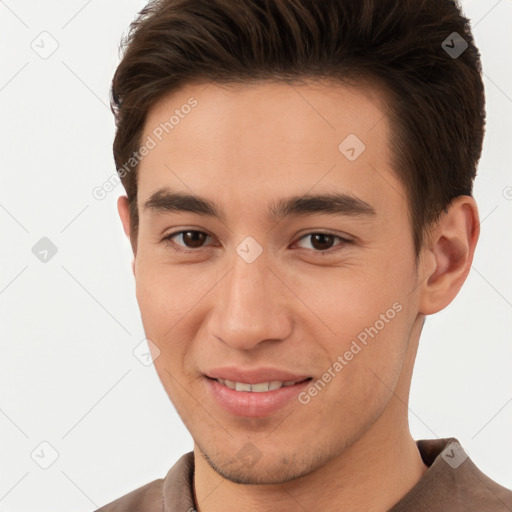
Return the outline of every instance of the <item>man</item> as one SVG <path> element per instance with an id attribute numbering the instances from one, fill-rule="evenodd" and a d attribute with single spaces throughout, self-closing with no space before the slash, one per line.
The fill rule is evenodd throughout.
<path id="1" fill-rule="evenodd" d="M 99 509 L 104 512 L 245 511 L 499 511 L 512 510 L 512 492 L 489 479 L 473 464 L 455 438 L 415 441 L 409 432 L 407 406 L 414 361 L 425 317 L 443 309 L 454 299 L 468 275 L 479 234 L 478 210 L 471 193 L 482 144 L 485 116 L 479 52 L 458 6 L 447 0 L 164 0 L 149 4 L 132 25 L 124 56 L 113 79 L 112 96 L 117 125 L 113 156 L 127 194 L 118 199 L 119 215 L 134 252 L 133 268 L 143 324 L 159 378 L 194 441 L 194 451 L 183 456 L 164 478 L 151 482 Z"/>

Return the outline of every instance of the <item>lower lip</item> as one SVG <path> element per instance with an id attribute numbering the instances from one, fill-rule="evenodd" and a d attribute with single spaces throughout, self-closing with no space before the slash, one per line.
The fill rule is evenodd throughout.
<path id="1" fill-rule="evenodd" d="M 237 416 L 252 417 L 262 417 L 267 416 L 279 410 L 295 398 L 303 389 L 309 385 L 311 379 L 303 381 L 290 386 L 282 387 L 278 389 L 264 392 L 251 392 L 237 391 L 220 384 L 217 380 L 206 377 L 206 385 L 209 391 L 218 405 L 227 412 Z"/>

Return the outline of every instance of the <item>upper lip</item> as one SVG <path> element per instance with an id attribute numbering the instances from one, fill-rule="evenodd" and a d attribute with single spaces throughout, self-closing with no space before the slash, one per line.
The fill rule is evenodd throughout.
<path id="1" fill-rule="evenodd" d="M 280 369 L 264 367 L 248 369 L 243 369 L 236 367 L 223 367 L 210 370 L 204 373 L 208 377 L 216 379 L 221 379 L 250 384 L 275 381 L 280 381 L 282 382 L 293 381 L 299 382 L 311 377 L 310 376 L 293 373 Z"/>

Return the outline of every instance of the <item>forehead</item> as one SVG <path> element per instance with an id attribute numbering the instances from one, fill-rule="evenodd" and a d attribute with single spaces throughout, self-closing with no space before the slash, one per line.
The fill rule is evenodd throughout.
<path id="1" fill-rule="evenodd" d="M 189 84 L 158 101 L 148 112 L 141 141 L 153 140 L 152 148 L 140 162 L 138 181 L 140 203 L 157 189 L 166 185 L 206 196 L 214 194 L 222 199 L 241 197 L 268 198 L 288 194 L 302 194 L 315 189 L 326 192 L 332 189 L 357 194 L 370 203 L 385 202 L 385 195 L 396 195 L 401 186 L 390 166 L 389 142 L 390 128 L 379 91 L 366 87 L 357 88 L 331 82 L 293 84 L 263 81 L 249 84 L 231 84 L 203 83 Z"/>

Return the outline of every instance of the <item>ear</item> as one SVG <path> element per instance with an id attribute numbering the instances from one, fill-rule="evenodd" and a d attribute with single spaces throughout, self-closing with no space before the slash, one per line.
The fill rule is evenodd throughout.
<path id="1" fill-rule="evenodd" d="M 126 235 L 130 240 L 132 247 L 132 251 L 134 248 L 133 242 L 131 239 L 130 213 L 129 203 L 127 196 L 119 196 L 117 203 L 117 207 L 118 211 L 123 227 L 123 229 Z M 132 271 L 135 277 L 135 257 L 136 255 L 134 250 L 134 258 L 132 261 Z"/>
<path id="2" fill-rule="evenodd" d="M 447 210 L 443 212 L 439 220 L 428 234 L 426 243 L 422 251 L 420 268 L 422 269 L 419 278 L 423 280 L 420 286 L 420 313 L 427 315 L 435 313 L 443 309 L 452 302 L 465 281 L 470 270 L 480 231 L 479 215 L 475 200 L 469 196 L 459 196 L 453 200 Z"/>

